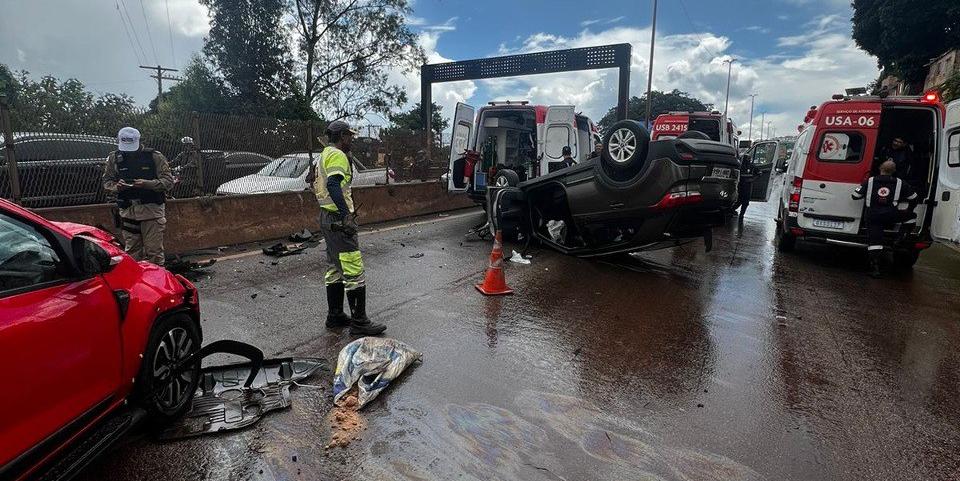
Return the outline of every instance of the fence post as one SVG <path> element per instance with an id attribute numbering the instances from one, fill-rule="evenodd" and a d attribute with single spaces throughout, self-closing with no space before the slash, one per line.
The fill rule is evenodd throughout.
<path id="1" fill-rule="evenodd" d="M 21 186 L 19 180 L 17 164 L 15 156 L 14 139 L 9 114 L 9 107 L 7 103 L 7 99 L 5 95 L 0 95 L 0 127 L 4 136 L 4 142 L 5 154 L 12 199 L 15 203 L 19 204 L 21 200 Z"/>
<path id="2" fill-rule="evenodd" d="M 199 115 L 195 110 L 191 114 L 191 135 L 194 140 L 194 146 L 197 150 L 197 155 L 198 187 L 200 192 L 200 196 L 206 195 L 205 182 L 204 183 L 205 175 L 204 160 L 202 150 L 200 147 L 200 142 Z"/>

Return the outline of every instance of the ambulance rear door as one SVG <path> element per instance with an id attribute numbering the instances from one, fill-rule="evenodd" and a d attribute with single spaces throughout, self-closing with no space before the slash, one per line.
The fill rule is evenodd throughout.
<path id="1" fill-rule="evenodd" d="M 453 120 L 448 178 L 448 192 L 466 192 L 469 181 L 464 170 L 466 161 L 464 155 L 465 151 L 469 148 L 469 143 L 474 131 L 476 109 L 472 106 L 458 102 Z"/>
<path id="2" fill-rule="evenodd" d="M 946 110 L 945 125 L 939 154 L 936 202 L 931 229 L 932 237 L 943 241 L 960 242 L 960 99 L 949 103 Z"/>
<path id="3" fill-rule="evenodd" d="M 859 234 L 864 202 L 852 199 L 851 193 L 869 176 L 881 117 L 881 105 L 876 102 L 840 102 L 827 104 L 823 107 L 804 169 L 801 175 L 803 179 L 800 198 L 798 223 L 801 228 L 830 233 L 847 234 Z"/>
<path id="4" fill-rule="evenodd" d="M 574 106 L 561 105 L 548 107 L 544 118 L 544 133 L 541 137 L 541 146 L 542 160 L 540 164 L 540 175 L 544 175 L 550 172 L 549 167 L 551 163 L 559 163 L 563 160 L 562 149 L 567 145 L 571 150 L 571 154 L 574 159 L 578 159 L 578 138 L 575 118 L 576 114 Z"/>

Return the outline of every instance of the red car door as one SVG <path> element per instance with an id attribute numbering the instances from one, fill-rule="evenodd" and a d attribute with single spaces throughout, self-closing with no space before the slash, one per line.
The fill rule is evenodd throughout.
<path id="1" fill-rule="evenodd" d="M 80 278 L 73 274 L 55 234 L 49 230 L 0 210 L 0 367 L 7 392 L 0 399 L 0 471 L 10 467 L 15 474 L 17 468 L 9 463 L 15 460 L 39 459 L 116 402 L 113 397 L 120 385 L 121 344 L 118 307 L 111 290 L 100 277 Z"/>

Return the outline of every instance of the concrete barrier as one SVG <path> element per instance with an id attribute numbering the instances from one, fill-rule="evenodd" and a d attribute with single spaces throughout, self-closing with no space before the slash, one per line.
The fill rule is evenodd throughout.
<path id="1" fill-rule="evenodd" d="M 206 248 L 281 238 L 304 228 L 314 231 L 318 229 L 319 206 L 312 192 L 284 192 L 272 194 L 224 196 L 169 200 L 166 205 L 168 221 L 164 245 L 169 254 L 184 253 Z M 474 205 L 465 196 L 448 194 L 444 186 L 436 182 L 424 182 L 381 186 L 359 187 L 354 189 L 354 201 L 360 211 L 359 223 L 367 224 L 465 208 Z M 117 234 L 119 230 L 114 227 L 110 204 L 34 209 L 41 215 L 54 221 L 67 221 L 96 226 Z"/>

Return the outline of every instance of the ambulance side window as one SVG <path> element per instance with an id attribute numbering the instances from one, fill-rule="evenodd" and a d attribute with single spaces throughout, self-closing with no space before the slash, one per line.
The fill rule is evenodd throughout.
<path id="1" fill-rule="evenodd" d="M 863 158 L 865 143 L 864 137 L 860 133 L 854 132 L 826 132 L 821 136 L 818 148 L 818 160 L 826 162 L 845 162 L 856 163 L 860 162 Z"/>
<path id="2" fill-rule="evenodd" d="M 960 167 L 960 132 L 952 134 L 949 138 L 948 145 L 948 151 L 947 164 L 951 167 Z"/>

